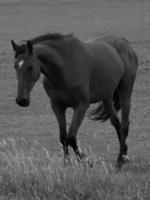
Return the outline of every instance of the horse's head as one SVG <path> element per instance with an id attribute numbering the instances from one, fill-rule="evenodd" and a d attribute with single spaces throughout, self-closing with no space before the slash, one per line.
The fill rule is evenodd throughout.
<path id="1" fill-rule="evenodd" d="M 40 62 L 36 56 L 32 45 L 31 42 L 27 41 L 28 42 L 24 45 L 18 45 L 13 41 L 11 41 L 13 49 L 15 52 L 15 59 L 14 66 L 16 70 L 17 77 L 18 83 L 18 91 L 17 95 L 16 102 L 19 106 L 24 106 L 22 107 L 29 106 L 30 102 L 30 93 L 36 81 L 39 79 L 40 75 Z"/>

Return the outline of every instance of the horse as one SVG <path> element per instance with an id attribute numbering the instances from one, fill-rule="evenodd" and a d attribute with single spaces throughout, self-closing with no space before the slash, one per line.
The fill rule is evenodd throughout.
<path id="1" fill-rule="evenodd" d="M 109 118 L 116 131 L 119 142 L 119 152 L 117 160 L 117 167 L 121 168 L 128 158 L 128 147 L 126 141 L 129 130 L 129 120 L 131 100 L 138 64 L 138 58 L 131 45 L 126 38 L 112 35 L 103 37 L 89 42 L 83 41 L 71 34 L 66 35 L 58 33 L 50 33 L 24 41 L 23 44 L 18 45 L 11 39 L 11 43 L 14 53 L 14 66 L 16 71 L 18 84 L 16 102 L 20 106 L 25 107 L 30 105 L 30 94 L 41 73 L 44 75 L 43 80 L 43 85 L 47 95 L 50 99 L 52 109 L 58 121 L 60 142 L 62 145 L 65 157 L 69 156 L 68 146 L 72 147 L 78 159 L 82 159 L 84 155 L 77 142 L 77 132 L 84 118 L 86 112 L 90 104 L 97 103 L 98 105 L 96 109 L 91 112 L 91 119 L 96 120 L 105 121 Z M 73 108 L 73 114 L 71 123 L 68 132 L 66 128 L 66 109 L 69 107 Z M 121 109 L 121 117 L 119 120 L 118 113 Z"/>

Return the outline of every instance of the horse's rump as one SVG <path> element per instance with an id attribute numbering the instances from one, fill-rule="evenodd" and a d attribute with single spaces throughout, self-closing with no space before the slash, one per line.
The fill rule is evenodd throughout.
<path id="1" fill-rule="evenodd" d="M 109 44 L 114 47 L 117 52 L 121 58 L 124 64 L 124 65 L 131 64 L 126 62 L 128 61 L 130 62 L 137 67 L 138 65 L 138 58 L 136 54 L 129 41 L 124 37 L 119 37 L 111 35 L 110 36 L 106 36 L 100 39 L 100 40 L 105 42 Z"/>
<path id="2" fill-rule="evenodd" d="M 122 83 L 123 86 L 123 84 L 128 86 L 129 85 L 129 89 L 124 87 L 125 90 L 131 90 L 132 92 L 133 85 L 135 78 L 138 65 L 138 58 L 135 52 L 131 46 L 129 42 L 126 38 L 122 37 L 112 36 L 107 36 L 97 40 L 99 42 L 105 42 L 113 47 L 116 51 L 120 57 L 124 65 L 124 75 L 118 85 L 118 86 L 114 92 L 113 99 L 113 105 L 116 111 L 119 111 L 121 107 L 120 102 L 120 100 L 118 90 L 118 89 Z M 98 107 L 94 110 L 90 112 L 90 115 L 91 119 L 103 121 L 107 121 L 105 120 L 109 119 L 109 115 L 106 110 L 103 102 L 104 101 L 100 102 Z M 128 84 L 129 83 L 130 83 L 132 84 Z"/>

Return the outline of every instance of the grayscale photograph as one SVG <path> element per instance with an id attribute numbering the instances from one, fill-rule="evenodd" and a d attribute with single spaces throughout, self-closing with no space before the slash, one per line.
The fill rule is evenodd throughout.
<path id="1" fill-rule="evenodd" d="M 150 200 L 150 195 L 150 0 L 0 0 L 0 126 L 0 200 Z"/>

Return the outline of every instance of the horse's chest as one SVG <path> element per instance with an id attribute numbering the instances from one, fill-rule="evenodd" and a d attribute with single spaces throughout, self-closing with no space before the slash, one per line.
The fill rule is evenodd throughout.
<path id="1" fill-rule="evenodd" d="M 67 107 L 74 107 L 80 101 L 86 98 L 85 96 L 86 96 L 82 86 L 79 84 L 80 85 L 75 84 L 71 87 L 68 88 L 68 87 L 61 86 L 58 88 L 53 87 L 49 81 L 45 78 L 44 77 L 43 83 L 45 90 L 47 94 L 50 98 L 53 101 L 63 105 Z"/>
<path id="2" fill-rule="evenodd" d="M 53 86 L 52 88 L 52 84 L 47 80 L 48 79 L 44 77 L 43 81 L 43 85 L 45 90 L 47 94 L 51 99 L 51 100 L 55 101 L 59 103 L 67 103 L 68 100 L 66 92 L 62 91 L 64 90 L 54 88 Z"/>
<path id="3" fill-rule="evenodd" d="M 53 90 L 55 91 L 51 90 L 50 93 L 50 95 L 51 99 L 59 103 L 68 104 L 69 102 L 69 101 L 68 98 L 69 100 L 67 93 L 61 90 Z"/>
<path id="4" fill-rule="evenodd" d="M 73 107 L 76 103 L 76 98 L 70 91 L 70 93 L 64 90 L 54 89 L 56 90 L 49 90 L 49 94 L 51 101 L 53 101 L 57 103 L 58 104 L 62 104 L 64 106 L 69 107 Z"/>

